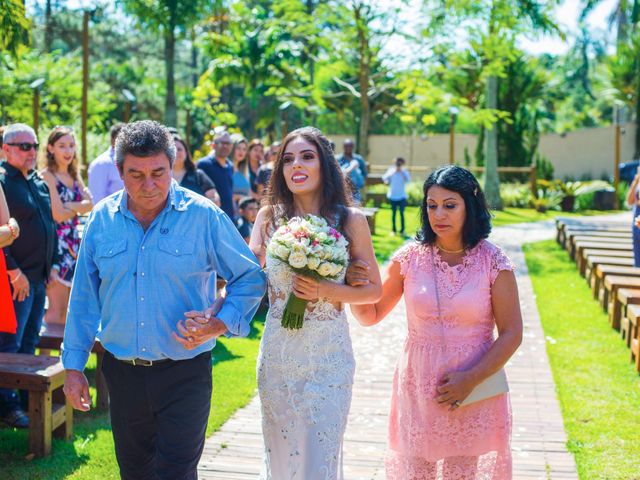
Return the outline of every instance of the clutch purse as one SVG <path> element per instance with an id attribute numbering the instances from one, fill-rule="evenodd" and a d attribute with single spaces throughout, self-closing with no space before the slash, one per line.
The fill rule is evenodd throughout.
<path id="1" fill-rule="evenodd" d="M 505 393 L 509 392 L 509 389 L 507 381 L 506 373 L 504 369 L 500 369 L 499 371 L 486 378 L 484 381 L 477 385 L 467 397 L 460 403 L 460 407 L 463 407 L 473 403 Z"/>

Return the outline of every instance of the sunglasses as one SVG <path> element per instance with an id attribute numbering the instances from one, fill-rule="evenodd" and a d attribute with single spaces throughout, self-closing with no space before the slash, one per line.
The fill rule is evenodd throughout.
<path id="1" fill-rule="evenodd" d="M 21 151 L 27 152 L 31 150 L 32 148 L 36 150 L 37 151 L 39 147 L 39 143 L 32 143 L 23 142 L 19 143 L 7 143 L 7 145 L 14 146 L 18 147 Z"/>

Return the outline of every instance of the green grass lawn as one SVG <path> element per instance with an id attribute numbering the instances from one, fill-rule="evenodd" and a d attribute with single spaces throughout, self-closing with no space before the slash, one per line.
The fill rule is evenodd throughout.
<path id="1" fill-rule="evenodd" d="M 537 299 L 537 303 L 547 341 L 547 348 L 568 437 L 568 448 L 575 456 L 580 478 L 584 480 L 625 480 L 640 479 L 640 377 L 629 360 L 629 351 L 617 332 L 610 328 L 606 315 L 591 295 L 591 291 L 564 250 L 554 240 L 525 245 L 526 258 Z"/>
<path id="2" fill-rule="evenodd" d="M 389 205 L 383 204 L 376 216 L 376 233 L 373 237 L 373 244 L 377 259 L 381 263 L 387 261 L 393 252 L 399 248 L 407 239 L 413 237 L 420 227 L 420 214 L 419 207 L 407 207 L 405 211 L 406 231 L 407 237 L 397 236 L 391 236 L 391 210 Z M 507 208 L 502 211 L 493 211 L 494 218 L 492 222 L 493 226 L 502 226 L 517 223 L 541 221 L 553 219 L 558 216 L 582 216 L 596 215 L 612 212 L 588 211 L 577 213 L 569 213 L 557 211 L 538 212 L 533 209 Z"/>
<path id="3" fill-rule="evenodd" d="M 0 479 L 5 480 L 20 480 L 33 479 L 44 480 L 73 479 L 81 480 L 98 479 L 103 480 L 119 478 L 108 415 L 92 412 L 86 414 L 75 412 L 74 417 L 75 425 L 73 443 L 53 439 L 52 455 L 43 459 L 25 460 L 28 443 L 27 431 L 0 429 Z M 264 313 L 260 313 L 253 322 L 250 337 L 240 339 L 220 339 L 213 352 L 214 361 L 212 406 L 207 428 L 207 436 L 217 430 L 235 411 L 248 403 L 255 393 L 256 385 L 255 369 L 259 343 L 264 323 Z M 92 385 L 95 374 L 95 358 L 92 356 L 86 372 Z M 95 391 L 92 387 L 91 392 L 95 401 Z"/>

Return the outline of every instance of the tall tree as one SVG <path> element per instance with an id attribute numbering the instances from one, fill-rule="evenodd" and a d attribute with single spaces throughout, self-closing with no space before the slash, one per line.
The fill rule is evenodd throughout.
<path id="1" fill-rule="evenodd" d="M 175 49 L 178 36 L 188 31 L 191 26 L 199 20 L 208 2 L 204 0 L 122 0 L 126 11 L 136 16 L 140 25 L 154 29 L 162 33 L 164 41 L 164 57 L 166 81 L 165 112 L 165 123 L 170 126 L 177 126 L 177 117 L 175 75 Z"/>
<path id="2" fill-rule="evenodd" d="M 448 20 L 448 28 L 450 32 L 459 32 L 453 26 L 466 28 L 470 38 L 470 48 L 478 51 L 482 61 L 482 75 L 485 80 L 485 98 L 486 108 L 490 111 L 498 111 L 498 89 L 500 78 L 504 77 L 507 64 L 515 59 L 515 43 L 518 36 L 536 34 L 540 32 L 549 33 L 559 33 L 558 28 L 550 17 L 550 10 L 558 1 L 554 0 L 543 5 L 527 0 L 444 0 L 444 15 Z M 486 127 L 485 136 L 486 145 L 485 162 L 485 192 L 488 200 L 492 207 L 498 209 L 502 208 L 499 185 L 498 166 L 498 130 L 495 123 Z"/>
<path id="3" fill-rule="evenodd" d="M 22 49 L 29 44 L 30 39 L 29 34 L 30 23 L 26 16 L 24 2 L 20 0 L 0 0 L 0 36 L 0 53 L 8 52 L 12 57 L 17 58 Z"/>

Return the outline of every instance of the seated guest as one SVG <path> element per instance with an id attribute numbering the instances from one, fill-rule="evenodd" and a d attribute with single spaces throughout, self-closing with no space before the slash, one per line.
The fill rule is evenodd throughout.
<path id="1" fill-rule="evenodd" d="M 237 224 L 238 231 L 248 244 L 251 236 L 252 230 L 259 208 L 257 200 L 251 197 L 244 197 L 239 203 L 239 217 Z"/>
<path id="2" fill-rule="evenodd" d="M 32 128 L 23 124 L 14 124 L 6 127 L 3 136 L 3 150 L 7 159 L 1 163 L 0 184 L 5 192 L 9 210 L 20 226 L 20 236 L 9 246 L 4 248 L 7 270 L 13 293 L 13 304 L 17 322 L 16 334 L 0 332 L 0 352 L 33 354 L 39 339 L 39 334 L 44 313 L 46 282 L 56 278 L 57 272 L 53 267 L 57 263 L 57 239 L 56 228 L 52 213 L 49 189 L 34 169 L 38 146 L 36 134 Z M 10 389 L 0 389 L 0 421 L 6 425 L 18 428 L 28 428 L 29 421 L 15 391 Z M 22 398 L 22 404 L 26 405 L 27 398 L 25 394 Z"/>
<path id="3" fill-rule="evenodd" d="M 96 203 L 115 192 L 123 189 L 123 183 L 114 161 L 114 145 L 118 134 L 124 125 L 123 123 L 116 123 L 111 127 L 110 134 L 110 138 L 111 144 L 108 150 L 104 152 L 91 162 L 88 169 L 88 184 L 94 203 Z"/>
<path id="4" fill-rule="evenodd" d="M 58 274 L 54 280 L 48 283 L 46 292 L 48 300 L 48 307 L 44 320 L 46 324 L 65 324 L 71 284 L 75 270 L 80 241 L 78 227 L 79 221 L 78 216 L 89 212 L 93 207 L 91 195 L 85 187 L 79 172 L 77 157 L 76 141 L 73 130 L 68 127 L 60 126 L 53 129 L 49 135 L 45 155 L 45 167 L 40 174 L 46 182 L 50 192 L 53 218 L 56 223 L 58 242 Z"/>
<path id="5" fill-rule="evenodd" d="M 191 155 L 185 142 L 179 136 L 175 135 L 173 137 L 176 147 L 176 157 L 172 169 L 172 176 L 181 186 L 206 197 L 220 207 L 220 199 L 212 181 L 202 170 L 197 169 L 191 158 Z"/>
<path id="6" fill-rule="evenodd" d="M 213 182 L 220 198 L 221 208 L 228 215 L 230 219 L 234 220 L 235 216 L 233 200 L 233 166 L 228 158 L 232 147 L 231 135 L 226 130 L 222 130 L 215 133 L 212 151 L 206 156 L 197 162 L 197 167 L 205 172 Z"/>

